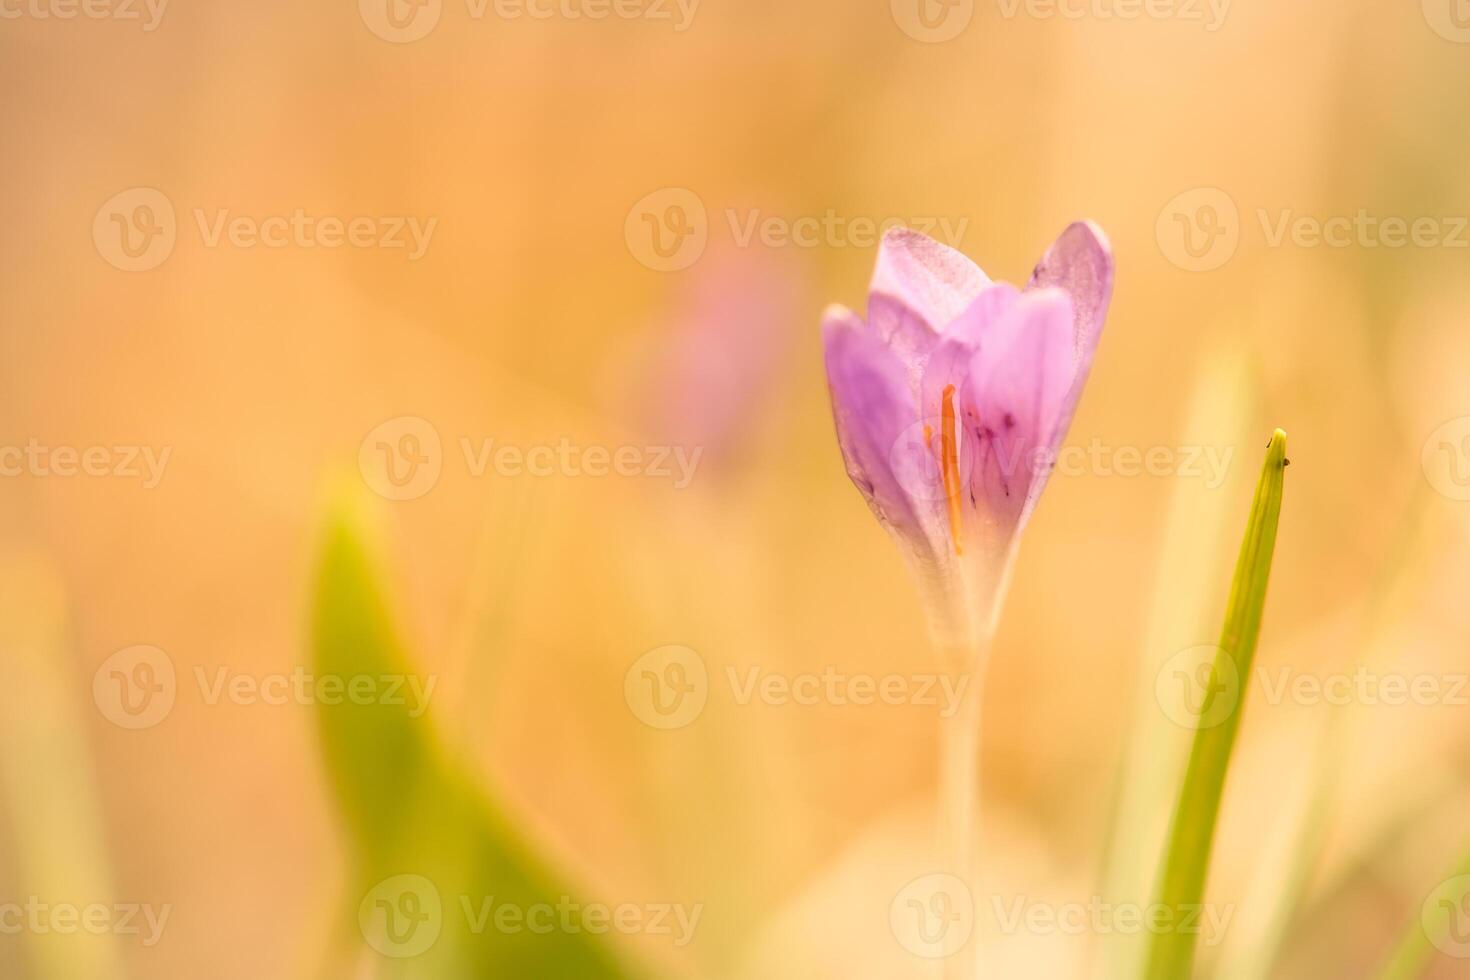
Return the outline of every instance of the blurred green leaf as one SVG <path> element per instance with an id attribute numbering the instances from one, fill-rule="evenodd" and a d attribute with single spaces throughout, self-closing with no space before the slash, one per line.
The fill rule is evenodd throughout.
<path id="1" fill-rule="evenodd" d="M 1449 878 L 1440 883 L 1414 912 L 1412 922 L 1380 975 L 1380 980 L 1416 980 L 1423 975 L 1442 949 L 1460 951 L 1470 947 L 1464 934 L 1463 916 L 1470 903 L 1470 854 L 1467 855 Z"/>
<path id="2" fill-rule="evenodd" d="M 1236 568 L 1220 642 L 1213 664 L 1188 767 L 1172 824 L 1156 902 L 1172 913 L 1176 927 L 1160 929 L 1152 935 L 1145 976 L 1150 980 L 1183 980 L 1191 975 L 1198 931 L 1178 927 L 1182 917 L 1201 907 L 1213 841 L 1225 781 L 1238 729 L 1258 639 L 1280 515 L 1284 482 L 1286 435 L 1278 428 L 1271 439 Z M 1220 696 L 1233 697 L 1234 704 L 1220 705 L 1215 700 Z"/>
<path id="3" fill-rule="evenodd" d="M 428 684 L 399 644 L 364 533 L 349 509 L 343 508 L 329 525 L 319 572 L 314 619 L 314 649 L 318 679 L 342 678 L 347 691 L 356 676 L 402 683 L 403 704 L 345 698 L 337 705 L 320 702 L 317 716 L 328 775 L 352 841 L 354 876 L 346 941 L 356 955 L 377 964 L 367 975 L 382 977 L 570 977 L 617 980 L 629 977 L 605 937 L 606 924 L 580 918 L 585 898 L 568 894 L 518 834 L 495 802 L 447 755 L 413 691 Z"/>

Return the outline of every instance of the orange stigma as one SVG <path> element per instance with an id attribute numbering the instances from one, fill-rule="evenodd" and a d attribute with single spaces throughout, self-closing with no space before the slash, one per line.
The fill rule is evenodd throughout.
<path id="1" fill-rule="evenodd" d="M 957 555 L 963 554 L 960 539 L 961 513 L 961 484 L 959 468 L 956 416 L 954 404 L 955 386 L 951 384 L 945 388 L 943 394 L 941 424 L 941 463 L 943 482 L 946 494 L 950 527 Z"/>

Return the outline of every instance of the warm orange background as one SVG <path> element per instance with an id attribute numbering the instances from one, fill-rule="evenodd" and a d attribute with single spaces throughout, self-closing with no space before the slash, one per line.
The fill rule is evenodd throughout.
<path id="1" fill-rule="evenodd" d="M 306 707 L 206 705 L 192 682 L 194 667 L 268 673 L 305 663 L 310 578 L 327 488 L 344 475 L 360 489 L 358 446 L 385 419 L 424 417 L 444 439 L 444 475 L 422 499 L 382 503 L 399 619 L 416 657 L 442 677 L 434 713 L 549 852 L 600 896 L 707 904 L 699 939 L 686 951 L 640 943 L 676 976 L 924 976 L 885 931 L 888 897 L 926 850 L 935 769 L 933 716 L 922 708 L 742 707 L 717 697 L 697 725 L 669 734 L 644 727 L 623 700 L 623 672 L 648 649 L 684 643 L 711 665 L 881 673 L 937 669 L 902 562 L 845 478 L 831 429 L 816 323 L 826 301 L 862 304 L 874 249 L 827 237 L 816 247 L 739 247 L 726 216 L 927 216 L 968 223 L 960 246 L 995 277 L 1018 281 L 1067 222 L 1090 216 L 1111 235 L 1119 266 L 1114 307 L 1070 442 L 1234 449 L 1226 482 L 1094 473 L 1054 480 L 1027 535 L 989 681 L 985 755 L 986 831 L 1008 891 L 1055 903 L 1096 895 L 1134 715 L 1159 735 L 1157 765 L 1167 770 L 1189 733 L 1159 722 L 1152 671 L 1177 649 L 1213 641 L 1248 495 L 1271 426 L 1288 429 L 1292 462 L 1260 661 L 1270 671 L 1464 673 L 1467 504 L 1437 491 L 1420 458 L 1438 425 L 1470 413 L 1467 248 L 1272 245 L 1259 215 L 1435 217 L 1470 214 L 1466 165 L 1470 46 L 1439 35 L 1417 3 L 1235 0 L 1218 30 L 1178 19 L 1008 18 L 988 0 L 956 39 L 926 44 L 902 32 L 886 0 L 703 0 L 688 31 L 650 20 L 474 20 L 451 0 L 432 34 L 402 45 L 376 37 L 352 2 L 173 2 L 155 31 L 117 20 L 0 20 L 0 100 L 7 133 L 0 231 L 0 445 L 172 447 L 163 482 L 29 474 L 0 479 L 7 731 L 54 733 L 0 748 L 15 772 L 0 817 L 0 897 L 31 895 L 50 855 L 24 828 L 55 807 L 52 847 L 98 892 L 79 899 L 173 904 L 163 942 L 115 944 L 129 976 L 250 978 L 310 975 L 344 887 L 343 849 Z M 1310 860 L 1281 976 L 1369 976 L 1465 845 L 1466 708 L 1271 706 L 1254 691 L 1226 803 L 1211 898 L 1266 915 L 1276 886 L 1255 879 L 1268 845 Z M 644 479 L 469 477 L 457 440 L 646 446 L 687 410 L 672 339 L 756 292 L 754 382 L 687 490 Z M 438 220 L 428 252 L 207 247 L 192 213 L 291 214 L 413 216 Z M 91 696 L 92 675 L 113 652 L 138 643 L 166 650 L 182 677 L 177 706 L 156 728 L 126 732 L 102 717 Z M 121 272 L 93 242 L 99 207 L 135 186 L 160 189 L 178 211 L 176 248 L 155 270 Z M 707 209 L 708 250 L 690 269 L 665 273 L 642 265 L 624 227 L 635 202 L 665 187 L 690 189 Z M 1234 256 L 1208 272 L 1179 268 L 1166 207 L 1194 188 L 1221 188 L 1238 209 Z M 993 937 L 1006 976 L 1098 974 L 1106 951 L 1087 937 Z M 26 937 L 2 936 L 0 973 L 42 977 Z M 1292 794 L 1331 790 L 1326 816 L 1296 820 Z M 1261 932 L 1231 934 L 1247 955 Z"/>

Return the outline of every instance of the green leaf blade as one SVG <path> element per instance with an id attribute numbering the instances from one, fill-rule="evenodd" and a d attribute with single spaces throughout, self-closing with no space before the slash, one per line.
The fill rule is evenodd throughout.
<path id="1" fill-rule="evenodd" d="M 631 976 L 601 930 L 584 926 L 579 918 L 588 901 L 565 886 L 507 818 L 504 808 L 446 751 L 421 705 L 343 700 L 339 703 L 318 702 L 317 721 L 328 777 L 351 839 L 353 870 L 342 934 L 350 963 L 375 958 L 374 976 L 382 978 L 583 977 L 593 980 L 626 980 Z M 317 677 L 412 677 L 416 668 L 399 643 L 366 534 L 346 508 L 328 525 L 314 598 L 313 647 Z M 511 919 L 496 918 L 505 909 L 515 910 Z"/>
<path id="2" fill-rule="evenodd" d="M 1270 442 L 1233 579 L 1227 611 L 1201 717 L 1209 713 L 1215 696 L 1231 689 L 1225 678 L 1235 676 L 1235 702 L 1217 724 L 1203 725 L 1196 731 L 1188 766 L 1170 832 L 1155 903 L 1172 912 L 1176 922 L 1183 913 L 1202 904 L 1211 851 L 1227 774 L 1240 724 L 1245 688 L 1254 661 L 1277 535 L 1284 488 L 1286 434 L 1278 428 Z M 1152 936 L 1145 976 L 1147 980 L 1181 980 L 1192 975 L 1196 937 L 1193 931 L 1177 928 L 1159 930 Z"/>

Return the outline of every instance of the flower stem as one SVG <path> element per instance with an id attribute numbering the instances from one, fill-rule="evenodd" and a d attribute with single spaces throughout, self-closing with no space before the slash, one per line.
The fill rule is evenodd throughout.
<path id="1" fill-rule="evenodd" d="M 953 674 L 958 702 L 948 706 L 953 712 L 940 718 L 939 747 L 939 815 L 941 855 L 949 872 L 964 883 L 971 893 L 972 907 L 978 910 L 980 890 L 977 856 L 980 842 L 981 762 L 984 680 L 988 662 L 989 638 L 943 649 L 942 653 Z M 979 975 L 980 945 L 975 915 L 964 925 L 972 931 L 966 946 L 945 960 L 944 973 L 946 980 L 969 980 Z"/>

